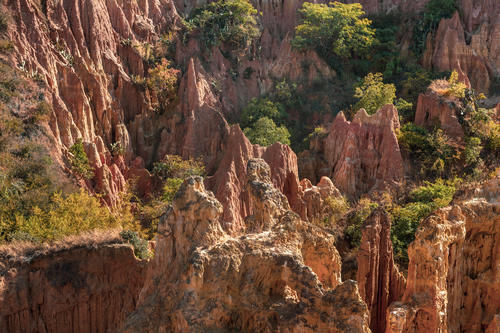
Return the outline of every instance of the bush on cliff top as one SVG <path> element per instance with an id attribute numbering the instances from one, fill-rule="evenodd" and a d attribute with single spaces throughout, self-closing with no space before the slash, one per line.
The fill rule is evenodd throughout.
<path id="1" fill-rule="evenodd" d="M 383 79 L 383 75 L 380 73 L 370 73 L 356 86 L 354 97 L 358 98 L 359 100 L 355 106 L 356 111 L 364 107 L 368 114 L 374 114 L 378 109 L 387 104 L 392 104 L 396 96 L 396 87 L 392 84 L 384 84 Z"/>
<path id="2" fill-rule="evenodd" d="M 309 2 L 305 2 L 299 11 L 302 15 L 303 19 L 302 23 L 295 28 L 296 36 L 293 41 L 293 45 L 300 49 L 314 49 L 322 56 L 328 58 L 329 53 L 344 59 L 357 55 L 358 56 L 365 55 L 373 43 L 374 39 L 375 31 L 370 27 L 371 21 L 361 17 L 365 14 L 360 3 L 349 4 L 343 4 L 339 2 L 333 2 L 328 5 L 324 4 L 314 4 Z"/>
<path id="3" fill-rule="evenodd" d="M 49 205 L 43 208 L 36 206 L 31 208 L 32 213 L 28 216 L 24 216 L 20 213 L 16 214 L 14 219 L 0 219 L 0 239 L 9 241 L 16 239 L 36 241 L 49 241 L 56 240 L 68 235 L 78 234 L 85 231 L 115 227 L 119 225 L 118 219 L 112 215 L 108 208 L 102 207 L 97 198 L 91 196 L 82 189 L 65 197 L 59 193 L 55 193 L 51 196 Z"/>
<path id="4" fill-rule="evenodd" d="M 255 38 L 259 36 L 259 30 L 257 24 L 257 11 L 248 0 L 218 0 L 201 7 L 194 9 L 186 23 L 189 31 L 193 32 L 196 31 L 204 47 L 209 48 L 224 43 L 235 49 L 245 47 Z"/>
<path id="5" fill-rule="evenodd" d="M 272 119 L 267 117 L 263 117 L 258 120 L 250 127 L 245 128 L 244 132 L 248 139 L 254 144 L 258 144 L 262 146 L 268 146 L 276 142 L 280 142 L 284 144 L 290 145 L 290 134 L 288 130 L 285 126 L 277 126 Z"/>
<path id="6" fill-rule="evenodd" d="M 391 238 L 393 245 L 393 249 L 396 262 L 404 268 L 408 266 L 408 255 L 407 250 L 409 245 L 415 238 L 415 234 L 420 221 L 426 217 L 434 210 L 449 205 L 455 193 L 458 180 L 450 181 L 444 181 L 439 179 L 434 183 L 425 181 L 423 185 L 411 191 L 407 203 L 401 206 L 396 205 L 390 210 L 393 220 L 391 231 Z"/>

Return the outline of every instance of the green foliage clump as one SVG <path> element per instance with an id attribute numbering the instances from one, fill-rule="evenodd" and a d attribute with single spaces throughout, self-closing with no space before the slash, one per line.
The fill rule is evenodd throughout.
<path id="1" fill-rule="evenodd" d="M 254 39 L 259 36 L 259 31 L 257 23 L 257 11 L 248 0 L 218 0 L 201 7 L 194 9 L 186 23 L 189 31 L 198 33 L 201 41 L 206 48 L 210 48 L 219 44 L 224 43 L 235 49 L 246 47 Z"/>
<path id="2" fill-rule="evenodd" d="M 283 107 L 280 103 L 276 103 L 267 98 L 253 98 L 247 106 L 243 110 L 241 114 L 240 125 L 243 129 L 244 128 L 251 126 L 257 122 L 260 118 L 266 117 L 270 119 L 276 123 L 281 123 L 286 118 L 286 114 Z"/>
<path id="3" fill-rule="evenodd" d="M 425 48 L 426 38 L 429 33 L 434 33 L 437 29 L 440 21 L 444 18 L 450 18 L 458 8 L 455 0 L 431 0 L 426 4 L 425 9 L 420 15 L 418 20 L 414 26 L 412 50 L 418 55 L 421 55 Z"/>
<path id="4" fill-rule="evenodd" d="M 391 233 L 391 238 L 396 262 L 402 266 L 407 268 L 408 262 L 408 257 L 407 250 L 409 245 L 415 238 L 415 234 L 420 221 L 430 214 L 435 209 L 447 206 L 451 201 L 456 191 L 457 181 L 444 181 L 439 179 L 434 183 L 425 181 L 424 185 L 417 188 L 410 192 L 408 202 L 402 206 L 397 206 L 393 207 L 390 212 L 393 218 Z"/>
<path id="5" fill-rule="evenodd" d="M 180 74 L 179 70 L 172 68 L 170 63 L 166 58 L 162 58 L 161 62 L 153 68 L 149 69 L 147 78 L 145 82 L 152 93 L 156 97 L 157 101 L 155 104 L 156 108 L 164 110 L 169 104 L 176 100 L 177 96 L 178 79 Z"/>
<path id="6" fill-rule="evenodd" d="M 82 139 L 79 139 L 70 147 L 69 152 L 72 154 L 70 158 L 70 162 L 73 170 L 77 175 L 85 179 L 92 179 L 94 175 L 94 171 L 89 162 L 88 157 L 84 149 L 83 143 Z"/>
<path id="7" fill-rule="evenodd" d="M 373 114 L 380 108 L 386 104 L 392 104 L 396 96 L 396 87 L 392 84 L 384 84 L 383 79 L 383 75 L 380 73 L 370 73 L 356 86 L 354 97 L 358 98 L 359 100 L 355 106 L 356 109 L 364 108 L 368 114 Z"/>
<path id="8" fill-rule="evenodd" d="M 308 137 L 309 139 L 310 140 L 316 138 L 323 138 L 327 136 L 328 134 L 328 132 L 324 127 L 320 126 L 319 127 L 315 127 L 312 133 L 310 133 Z"/>
<path id="9" fill-rule="evenodd" d="M 480 154 L 483 147 L 482 147 L 481 143 L 481 139 L 477 137 L 468 137 L 466 140 L 466 145 L 464 151 L 464 157 L 466 165 L 470 166 L 474 166 L 479 162 L 480 158 Z"/>
<path id="10" fill-rule="evenodd" d="M 175 155 L 166 155 L 162 160 L 154 164 L 152 172 L 154 176 L 154 189 L 151 197 L 147 198 L 141 198 L 137 195 L 134 199 L 135 203 L 134 212 L 135 218 L 139 223 L 141 236 L 151 240 L 156 232 L 160 217 L 163 215 L 168 207 L 172 202 L 177 192 L 185 179 L 190 176 L 203 176 L 205 173 L 205 167 L 203 162 L 192 158 L 184 161 L 181 156 Z M 134 186 L 131 186 L 133 192 Z"/>
<path id="11" fill-rule="evenodd" d="M 372 212 L 379 206 L 378 203 L 374 202 L 369 199 L 364 198 L 360 200 L 356 208 L 351 215 L 347 217 L 348 225 L 344 232 L 351 246 L 356 248 L 360 245 L 362 234 L 362 227 L 365 221 Z"/>
<path id="12" fill-rule="evenodd" d="M 267 117 L 263 117 L 258 120 L 250 127 L 245 128 L 244 132 L 248 139 L 254 144 L 258 144 L 262 146 L 268 146 L 276 142 L 280 142 L 289 145 L 290 143 L 290 134 L 288 130 L 285 126 L 277 126 L 272 119 Z"/>
<path id="13" fill-rule="evenodd" d="M 121 238 L 128 243 L 132 245 L 134 249 L 134 253 L 137 258 L 144 259 L 148 259 L 152 257 L 152 253 L 149 249 L 148 241 L 141 238 L 135 231 L 129 230 L 123 230 L 120 234 Z"/>
<path id="14" fill-rule="evenodd" d="M 0 222 L 0 239 L 10 241 L 16 239 L 27 239 L 40 242 L 56 240 L 68 235 L 78 234 L 82 232 L 97 229 L 103 229 L 115 227 L 119 225 L 118 219 L 112 215 L 108 208 L 102 207 L 97 198 L 91 196 L 83 190 L 81 190 L 64 197 L 57 191 L 52 195 L 48 204 L 46 207 L 41 207 L 35 206 L 31 208 L 31 214 L 27 216 L 22 215 L 22 211 L 17 212 L 14 219 L 2 219 Z"/>
<path id="15" fill-rule="evenodd" d="M 326 225 L 334 225 L 348 212 L 350 208 L 350 204 L 344 196 L 339 197 L 329 196 L 324 201 L 323 212 L 325 216 L 323 219 L 323 223 Z"/>
<path id="16" fill-rule="evenodd" d="M 360 3 L 349 4 L 343 4 L 339 2 L 333 2 L 328 5 L 324 4 L 314 4 L 309 2 L 305 2 L 300 10 L 303 18 L 302 23 L 295 28 L 296 36 L 293 41 L 293 45 L 300 49 L 314 49 L 321 55 L 327 57 L 332 54 L 341 58 L 346 59 L 353 56 L 365 56 L 373 43 L 375 32 L 370 26 L 371 22 L 368 18 L 362 18 L 365 14 Z"/>
<path id="17" fill-rule="evenodd" d="M 163 180 L 171 178 L 179 178 L 184 179 L 190 176 L 200 176 L 204 175 L 205 171 L 204 163 L 200 160 L 198 160 L 191 158 L 187 160 L 183 160 L 181 156 L 175 155 L 166 155 L 161 161 L 154 164 L 153 170 L 153 174 Z"/>
<path id="18" fill-rule="evenodd" d="M 437 129 L 431 132 L 410 122 L 401 127 L 398 137 L 399 144 L 402 149 L 407 152 L 417 168 L 420 167 L 420 174 L 425 177 L 439 177 L 444 176 L 446 169 L 449 176 L 459 156 L 457 149 L 449 143 L 449 138 L 445 135 L 441 129 Z"/>

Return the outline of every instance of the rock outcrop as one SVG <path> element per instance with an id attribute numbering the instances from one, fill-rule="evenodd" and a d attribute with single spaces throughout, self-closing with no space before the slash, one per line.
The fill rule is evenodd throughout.
<path id="1" fill-rule="evenodd" d="M 403 180 L 403 163 L 395 131 L 400 127 L 397 109 L 392 105 L 385 105 L 373 115 L 369 116 L 363 108 L 357 112 L 352 122 L 347 121 L 343 113 L 339 113 L 331 125 L 327 136 L 321 139 L 322 143 L 311 145 L 312 151 L 302 154 L 299 162 L 302 176 L 313 181 L 322 176 L 327 176 L 331 178 L 335 186 L 342 192 L 351 197 L 356 197 L 371 190 L 382 188 Z"/>
<path id="2" fill-rule="evenodd" d="M 409 264 L 407 285 L 402 301 L 393 303 L 387 311 L 387 332 L 482 332 L 488 329 L 495 330 L 498 326 L 500 279 L 500 227 L 500 178 L 496 178 L 484 184 L 465 199 L 458 200 L 454 205 L 438 210 L 422 222 L 418 229 L 415 240 L 410 246 L 408 251 L 410 260 Z"/>
<path id="3" fill-rule="evenodd" d="M 21 260 L 19 258 L 6 256 L 2 249 L 2 258 L 0 266 L 0 332 L 51 332 L 56 333 L 77 332 L 108 332 L 116 330 L 123 322 L 128 314 L 135 309 L 141 288 L 144 284 L 146 269 L 146 263 L 137 259 L 131 246 L 117 243 L 116 239 L 99 244 L 89 245 L 90 241 L 82 245 L 40 253 L 34 251 Z"/>
<path id="4" fill-rule="evenodd" d="M 365 222 L 359 250 L 357 256 L 358 268 L 357 275 L 357 279 L 361 296 L 369 308 L 370 314 L 370 327 L 373 333 L 381 333 L 385 332 L 386 326 L 386 315 L 387 309 L 392 302 L 401 300 L 405 289 L 406 280 L 395 265 L 394 261 L 392 244 L 390 236 L 391 232 L 391 221 L 387 212 L 380 207 L 372 213 Z"/>
<path id="5" fill-rule="evenodd" d="M 431 129 L 437 126 L 442 129 L 447 136 L 457 141 L 463 140 L 464 136 L 464 131 L 457 117 L 457 103 L 461 103 L 456 98 L 450 97 L 446 97 L 439 93 L 436 87 L 439 86 L 446 91 L 449 85 L 447 81 L 443 80 L 438 80 L 431 85 L 427 90 L 425 94 L 420 94 L 418 100 L 414 123 L 417 125 Z"/>
<path id="6" fill-rule="evenodd" d="M 286 198 L 271 183 L 270 169 L 263 160 L 249 160 L 247 173 L 251 204 L 256 210 L 245 220 L 251 233 L 246 233 L 238 237 L 232 237 L 223 231 L 219 223 L 222 207 L 213 194 L 205 190 L 202 179 L 194 177 L 185 181 L 175 198 L 172 207 L 160 223 L 155 256 L 151 279 L 143 291 L 138 309 L 128 319 L 122 332 L 193 331 L 220 331 L 232 330 L 269 332 L 273 331 L 306 332 L 369 332 L 367 308 L 361 299 L 355 281 L 340 282 L 340 257 L 334 245 L 334 238 L 321 229 L 300 220 L 299 216 L 289 210 Z"/>
<path id="7" fill-rule="evenodd" d="M 490 0 L 486 1 L 468 0 L 462 0 L 462 11 L 465 15 L 463 23 L 458 12 L 451 18 L 442 20 L 432 42 L 429 38 L 424 56 L 424 64 L 429 67 L 433 67 L 439 71 L 448 71 L 457 70 L 465 81 L 478 91 L 488 93 L 492 79 L 500 74 L 500 6 L 497 1 Z"/>

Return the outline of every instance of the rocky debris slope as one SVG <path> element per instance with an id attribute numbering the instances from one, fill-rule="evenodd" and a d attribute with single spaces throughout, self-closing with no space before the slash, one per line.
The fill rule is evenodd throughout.
<path id="1" fill-rule="evenodd" d="M 443 19 L 440 23 L 435 36 L 428 36 L 426 51 L 424 55 L 424 64 L 429 67 L 433 67 L 439 71 L 448 71 L 457 70 L 465 81 L 478 91 L 487 93 L 494 77 L 500 76 L 500 6 L 497 0 L 461 0 L 461 7 L 462 19 L 457 11 L 451 19 Z"/>
<path id="2" fill-rule="evenodd" d="M 222 213 L 222 206 L 211 192 L 206 191 L 201 178 L 193 177 L 185 181 L 175 198 L 173 205 L 160 223 L 152 276 L 143 291 L 138 309 L 128 319 L 122 331 L 131 332 L 229 331 L 233 330 L 266 332 L 277 331 L 300 332 L 369 332 L 367 307 L 361 299 L 355 281 L 340 282 L 340 257 L 334 245 L 333 237 L 321 229 L 303 221 L 294 213 L 290 211 L 286 197 L 271 184 L 271 172 L 268 165 L 260 158 L 248 161 L 248 181 L 247 185 L 251 200 L 252 214 L 244 220 L 248 232 L 238 237 L 231 237 L 220 226 L 219 217 Z"/>
<path id="3" fill-rule="evenodd" d="M 403 164 L 396 133 L 400 126 L 397 109 L 392 105 L 385 105 L 373 115 L 368 115 L 364 109 L 359 110 L 354 117 L 353 122 L 347 121 L 343 113 L 339 113 L 331 125 L 327 136 L 312 142 L 310 150 L 300 155 L 299 163 L 301 176 L 314 181 L 322 176 L 327 176 L 331 178 L 335 186 L 342 192 L 351 197 L 356 197 L 371 190 L 383 188 L 388 184 L 399 182 L 403 177 Z"/>
<path id="4" fill-rule="evenodd" d="M 127 315 L 135 309 L 140 291 L 144 283 L 146 270 L 146 263 L 137 259 L 134 255 L 133 249 L 128 245 L 118 244 L 116 240 L 90 245 L 86 244 L 56 250 L 52 250 L 39 254 L 35 251 L 22 258 L 6 256 L 2 248 L 2 256 L 0 276 L 0 332 L 77 332 L 108 332 L 113 331 L 122 324 Z"/>
<path id="5" fill-rule="evenodd" d="M 357 274 L 357 279 L 361 296 L 366 303 L 370 312 L 370 327 L 373 333 L 381 333 L 385 332 L 386 326 L 386 313 L 387 309 L 392 302 L 401 300 L 405 289 L 406 279 L 399 271 L 394 262 L 392 243 L 390 238 L 391 226 L 391 217 L 380 207 L 369 216 L 364 225 L 360 247 L 357 256 L 358 269 Z"/>
<path id="6" fill-rule="evenodd" d="M 498 331 L 498 319 L 500 312 L 500 269 L 500 178 L 496 178 L 467 194 L 465 199 L 456 200 L 454 205 L 438 210 L 421 223 L 417 232 L 415 241 L 409 247 L 409 264 L 407 285 L 402 301 L 393 303 L 387 311 L 387 332 L 482 332 L 488 330 L 494 332 Z"/>

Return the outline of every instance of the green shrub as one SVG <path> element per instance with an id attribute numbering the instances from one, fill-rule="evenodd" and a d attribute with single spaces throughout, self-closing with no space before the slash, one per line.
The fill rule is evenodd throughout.
<path id="1" fill-rule="evenodd" d="M 482 149 L 481 140 L 480 138 L 474 137 L 470 137 L 466 139 L 466 144 L 464 152 L 464 157 L 465 163 L 469 166 L 474 166 L 478 163 L 480 158 L 479 157 Z"/>
<path id="2" fill-rule="evenodd" d="M 355 106 L 356 110 L 363 108 L 367 111 L 368 114 L 374 114 L 378 109 L 387 104 L 392 104 L 396 96 L 396 87 L 392 84 L 383 84 L 383 75 L 380 73 L 370 73 L 356 86 L 354 97 L 358 98 L 359 100 Z"/>
<path id="3" fill-rule="evenodd" d="M 243 128 L 251 126 L 261 118 L 266 117 L 272 120 L 276 123 L 280 123 L 286 118 L 286 114 L 283 107 L 280 103 L 276 103 L 267 98 L 253 98 L 247 106 L 243 110 L 241 114 L 240 125 Z"/>
<path id="4" fill-rule="evenodd" d="M 319 127 L 315 127 L 312 133 L 309 134 L 309 140 L 313 139 L 314 138 L 323 138 L 327 136 L 328 136 L 329 133 L 324 127 L 320 126 Z"/>
<path id="5" fill-rule="evenodd" d="M 324 219 L 324 223 L 328 225 L 334 225 L 349 211 L 350 207 L 349 203 L 345 197 L 337 197 L 329 196 L 324 201 L 323 213 L 326 215 Z"/>
<path id="6" fill-rule="evenodd" d="M 72 170 L 78 175 L 85 179 L 89 179 L 93 178 L 94 174 L 94 170 L 90 165 L 87 155 L 84 149 L 82 139 L 79 139 L 70 147 L 69 152 L 73 155 L 70 157 L 70 161 L 72 168 Z"/>
<path id="7" fill-rule="evenodd" d="M 115 142 L 110 145 L 110 150 L 114 157 L 115 156 L 120 156 L 125 154 L 125 148 L 122 146 L 120 142 Z"/>
<path id="8" fill-rule="evenodd" d="M 49 241 L 56 240 L 68 235 L 78 234 L 85 231 L 96 229 L 103 229 L 115 227 L 119 225 L 118 221 L 110 212 L 108 208 L 102 207 L 97 199 L 87 194 L 83 189 L 79 192 L 73 193 L 65 197 L 58 193 L 54 193 L 51 198 L 48 207 L 42 208 L 36 206 L 32 207 L 32 213 L 28 216 L 23 216 L 20 211 L 16 214 L 15 219 L 6 220 L 2 218 L 0 226 L 0 233 L 3 239 L 9 241 L 13 239 L 19 239 L 20 235 L 24 235 L 23 237 L 38 241 Z"/>
<path id="9" fill-rule="evenodd" d="M 141 239 L 138 234 L 134 231 L 130 230 L 123 230 L 120 235 L 124 241 L 132 245 L 134 249 L 135 256 L 141 259 L 148 259 L 152 257 L 152 253 L 149 249 L 149 245 L 147 240 Z"/>
<path id="10" fill-rule="evenodd" d="M 162 58 L 161 62 L 153 68 L 149 69 L 146 83 L 151 92 L 157 97 L 158 102 L 155 107 L 164 110 L 168 104 L 176 100 L 177 96 L 178 80 L 180 74 L 179 70 L 172 68 L 170 63 L 166 58 Z"/>
<path id="11" fill-rule="evenodd" d="M 187 160 L 183 160 L 181 156 L 175 155 L 166 155 L 161 161 L 154 164 L 153 170 L 153 174 L 158 177 L 162 180 L 166 180 L 170 178 L 177 178 L 184 179 L 190 176 L 204 176 L 205 170 L 204 163 L 200 160 L 196 160 L 192 158 Z"/>
<path id="12" fill-rule="evenodd" d="M 170 203 L 168 204 L 172 203 L 175 195 L 181 186 L 183 182 L 183 178 L 168 178 L 165 182 L 163 188 L 163 197 L 162 195 L 163 202 Z"/>
<path id="13" fill-rule="evenodd" d="M 437 129 L 432 132 L 427 131 L 427 130 L 412 123 L 407 123 L 401 127 L 398 137 L 398 141 L 400 146 L 404 151 L 408 152 L 410 157 L 416 168 L 420 168 L 420 172 L 422 176 L 430 177 L 443 176 L 445 170 L 448 170 L 448 176 L 452 176 L 451 172 L 456 165 L 459 155 L 457 149 L 449 143 L 449 138 L 445 135 L 441 129 Z"/>
<path id="14" fill-rule="evenodd" d="M 343 4 L 339 2 L 333 2 L 328 5 L 324 4 L 314 4 L 309 2 L 305 2 L 299 12 L 303 15 L 302 23 L 295 28 L 296 35 L 293 41 L 293 45 L 300 49 L 316 49 L 320 55 L 327 56 L 331 54 L 346 59 L 355 55 L 365 55 L 373 44 L 375 32 L 370 26 L 371 21 L 363 17 L 365 14 L 360 3 L 348 4 Z"/>
<path id="15" fill-rule="evenodd" d="M 278 127 L 273 120 L 267 117 L 262 117 L 254 123 L 252 127 L 248 127 L 243 130 L 248 139 L 254 144 L 258 144 L 262 146 L 268 146 L 276 142 L 280 142 L 289 145 L 290 143 L 290 134 L 287 128 L 283 126 Z"/>
<path id="16" fill-rule="evenodd" d="M 224 42 L 233 48 L 245 48 L 254 39 L 259 36 L 259 31 L 256 18 L 257 11 L 248 0 L 218 0 L 193 10 L 187 22 L 188 30 L 197 32 L 201 41 L 206 48 L 210 48 Z"/>
<path id="17" fill-rule="evenodd" d="M 410 192 L 409 196 L 409 200 L 405 205 L 393 207 L 390 212 L 392 216 L 393 220 L 391 231 L 391 237 L 393 244 L 393 248 L 396 262 L 403 267 L 407 267 L 408 263 L 408 258 L 407 249 L 409 245 L 415 238 L 415 234 L 420 221 L 426 217 L 434 210 L 449 205 L 456 191 L 457 180 L 445 182 L 439 178 L 435 183 L 424 181 L 424 185 L 417 188 Z"/>

